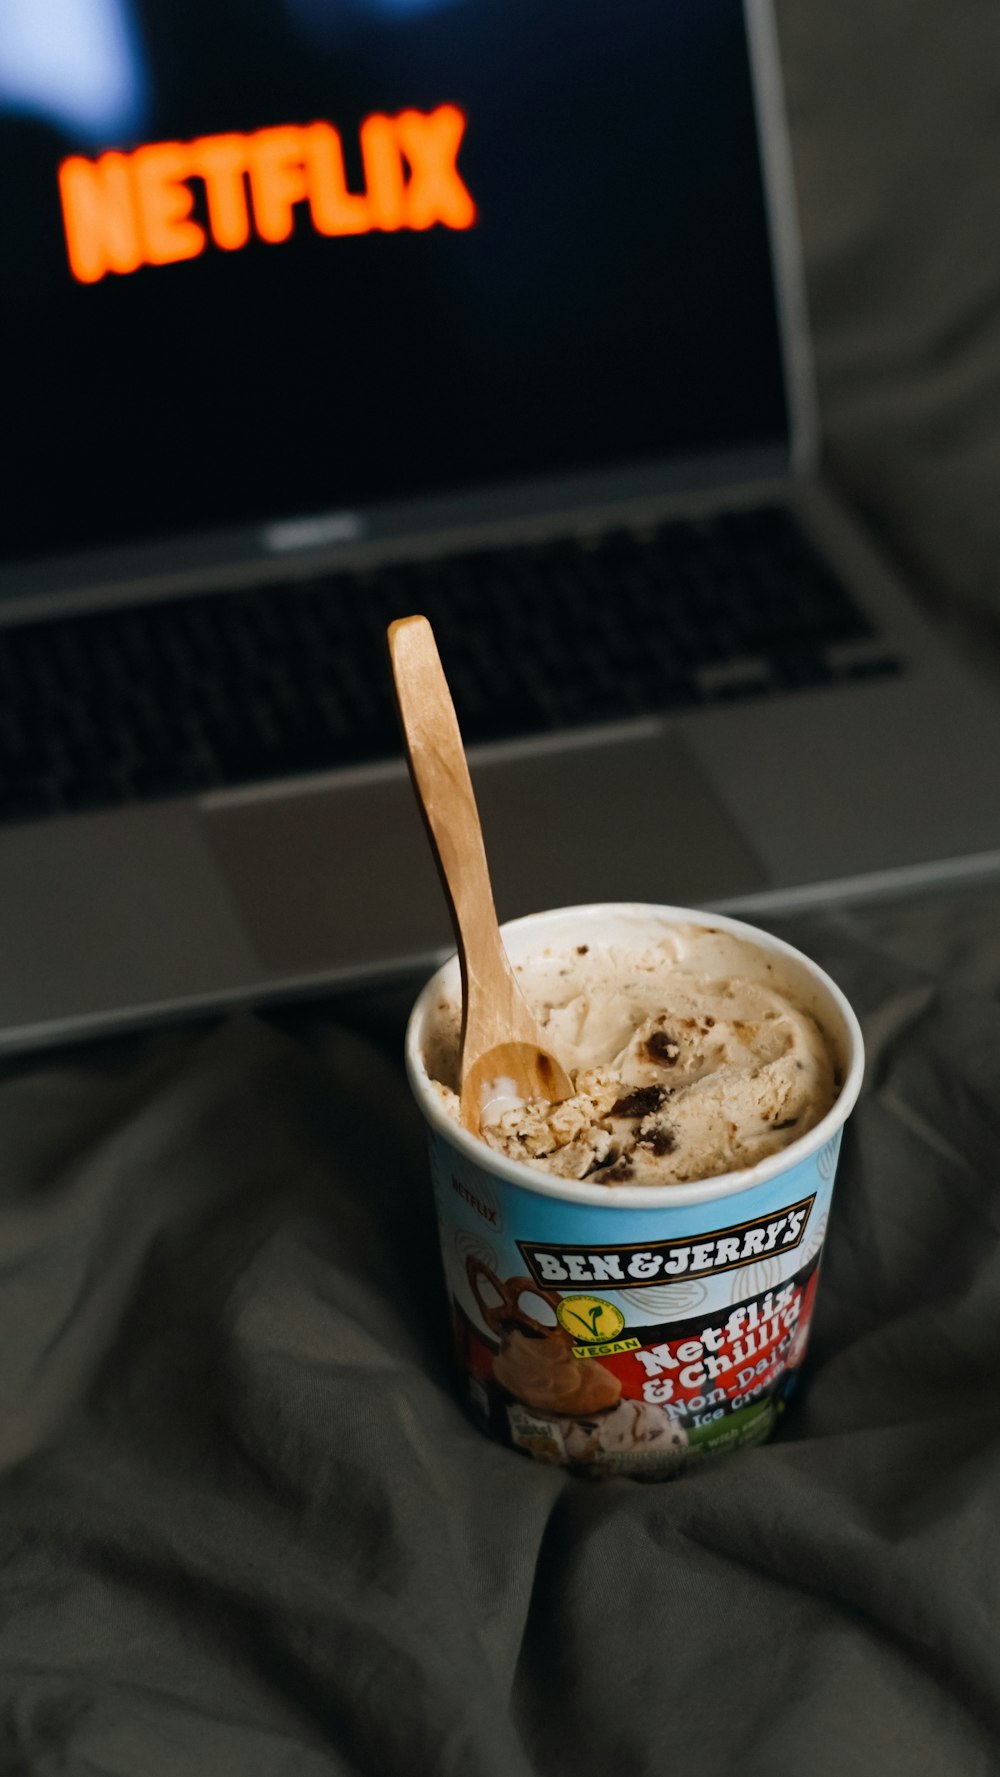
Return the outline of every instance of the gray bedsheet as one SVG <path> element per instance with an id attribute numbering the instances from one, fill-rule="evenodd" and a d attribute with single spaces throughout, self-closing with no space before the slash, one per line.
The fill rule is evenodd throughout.
<path id="1" fill-rule="evenodd" d="M 0 1771 L 125 1777 L 460 1773 L 465 1777 L 569 1777 L 582 1770 L 686 1777 L 905 1774 L 972 1777 L 1000 1769 L 1000 1393 L 1000 888 L 780 923 L 834 973 L 862 1013 L 870 1055 L 866 1091 L 847 1134 L 805 1383 L 775 1445 L 711 1461 L 670 1483 L 581 1482 L 491 1445 L 464 1418 L 450 1387 L 443 1298 L 420 1128 L 398 1065 L 401 998 L 223 1024 L 21 1063 L 0 1079 L 0 1352 Z"/>

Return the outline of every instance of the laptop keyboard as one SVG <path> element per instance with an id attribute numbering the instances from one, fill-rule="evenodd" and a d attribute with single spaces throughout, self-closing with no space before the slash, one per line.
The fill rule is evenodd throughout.
<path id="1" fill-rule="evenodd" d="M 31 623 L 0 631 L 0 821 L 9 822 L 281 778 L 397 755 L 401 751 L 385 643 L 385 626 L 394 617 L 422 611 L 434 626 L 467 745 L 663 713 L 899 671 L 899 661 L 880 650 L 871 627 L 785 511 L 770 508 L 664 523 L 652 532 L 613 531 L 595 540 L 573 538 L 273 584 Z"/>

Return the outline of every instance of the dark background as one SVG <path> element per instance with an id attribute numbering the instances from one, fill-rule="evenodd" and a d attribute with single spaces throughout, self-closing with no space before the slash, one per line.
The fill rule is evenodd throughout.
<path id="1" fill-rule="evenodd" d="M 130 142 L 75 143 L 44 123 L 0 115 L 0 208 L 13 250 L 0 261 L 5 415 L 0 447 L 6 555 L 365 502 L 781 437 L 785 424 L 745 59 L 732 28 L 735 0 L 625 0 L 612 17 L 592 0 L 479 0 L 391 16 L 368 7 L 315 9 L 311 33 L 286 6 L 142 0 L 140 29 L 151 86 L 138 140 L 154 141 L 324 118 L 341 127 L 352 185 L 361 185 L 356 128 L 367 113 L 457 103 L 469 117 L 458 165 L 480 212 L 474 229 L 322 239 L 303 215 L 290 242 L 225 253 L 210 244 L 201 258 L 80 285 L 69 274 L 55 175 L 61 157 Z"/>

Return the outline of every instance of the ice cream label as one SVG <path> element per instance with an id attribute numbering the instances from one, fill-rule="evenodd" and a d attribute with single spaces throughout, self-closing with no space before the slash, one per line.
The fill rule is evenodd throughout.
<path id="1" fill-rule="evenodd" d="M 461 1121 L 462 992 L 458 959 L 445 963 L 417 999 L 407 1036 L 407 1071 L 427 1121 L 443 1258 L 462 1388 L 482 1427 L 507 1445 L 589 1475 L 622 1473 L 658 1479 L 705 1455 L 762 1443 L 771 1433 L 804 1360 L 843 1126 L 857 1098 L 863 1073 L 863 1041 L 857 1019 L 835 982 L 784 941 L 725 917 L 634 903 L 560 909 L 509 923 L 502 935 L 522 992 L 574 1088 L 566 1098 L 517 1100 L 483 1113 L 476 1137 Z"/>
<path id="2" fill-rule="evenodd" d="M 587 1205 L 526 1189 L 476 1165 L 432 1130 L 431 1161 L 457 1354 L 471 1408 L 492 1435 L 541 1459 L 593 1473 L 628 1473 L 660 1478 L 701 1454 L 759 1443 L 769 1436 L 804 1358 L 841 1133 L 797 1165 L 744 1191 L 704 1202 L 632 1209 L 615 1203 Z"/>

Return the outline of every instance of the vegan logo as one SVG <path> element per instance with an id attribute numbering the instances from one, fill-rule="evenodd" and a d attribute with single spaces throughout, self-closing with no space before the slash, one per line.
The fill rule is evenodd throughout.
<path id="1" fill-rule="evenodd" d="M 578 1342 L 593 1344 L 613 1341 L 624 1327 L 624 1316 L 616 1306 L 602 1299 L 587 1295 L 575 1295 L 561 1298 L 556 1307 L 556 1316 L 560 1326 Z"/>
<path id="2" fill-rule="evenodd" d="M 476 206 L 457 168 L 457 156 L 467 121 L 459 108 L 445 103 L 428 113 L 408 109 L 392 117 L 375 113 L 362 121 L 358 138 L 365 190 L 350 190 L 340 132 L 329 122 L 271 127 L 246 134 L 215 134 L 192 141 L 149 143 L 130 152 L 108 151 L 95 160 L 73 155 L 61 162 L 58 174 L 69 266 L 77 281 L 95 284 L 110 272 L 119 274 L 199 257 L 210 243 L 229 252 L 245 247 L 253 235 L 268 243 L 284 243 L 293 233 L 296 205 L 306 205 L 313 230 L 328 237 L 444 227 L 464 231 L 476 221 Z"/>

